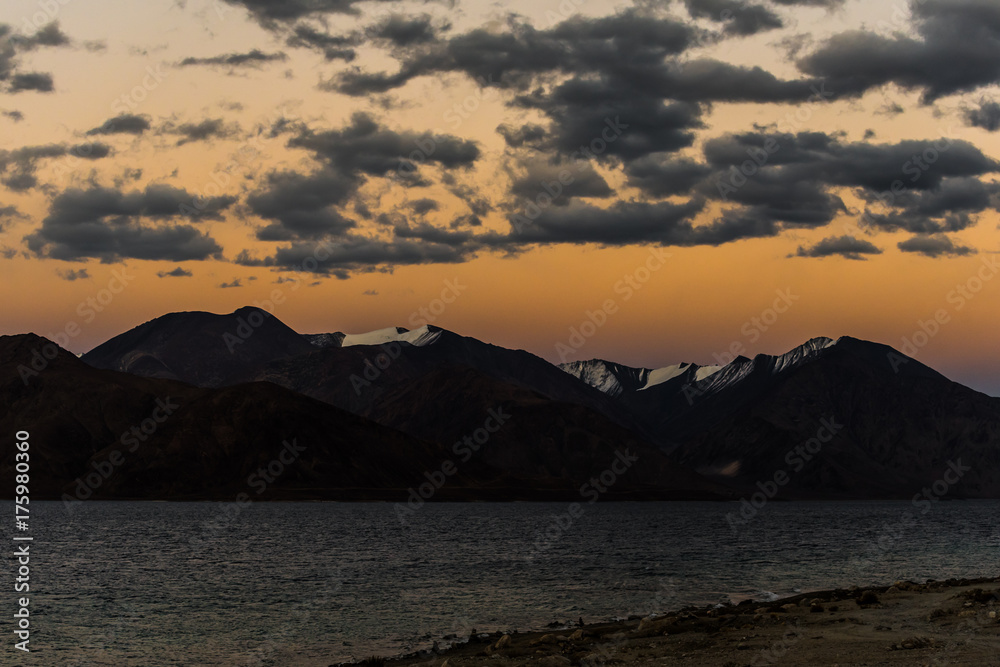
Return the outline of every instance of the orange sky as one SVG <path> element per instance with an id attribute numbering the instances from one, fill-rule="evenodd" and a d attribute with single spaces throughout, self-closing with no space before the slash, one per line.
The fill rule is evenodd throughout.
<path id="1" fill-rule="evenodd" d="M 511 159 L 497 126 L 541 121 L 542 114 L 511 107 L 512 91 L 486 90 L 459 72 L 417 78 L 385 96 L 350 97 L 316 87 L 348 67 L 390 72 L 399 67 L 388 48 L 362 43 L 353 62 L 326 61 L 317 51 L 287 46 L 287 27 L 265 27 L 234 2 L 158 0 L 140 3 L 71 0 L 51 17 L 72 42 L 19 54 L 18 71 L 51 72 L 55 92 L 0 93 L 0 110 L 23 113 L 23 121 L 0 115 L 0 150 L 101 140 L 113 149 L 109 158 L 87 161 L 66 157 L 37 161 L 38 186 L 24 191 L 0 186 L 0 208 L 13 205 L 23 215 L 6 219 L 0 241 L 0 281 L 6 287 L 0 333 L 32 332 L 53 336 L 75 322 L 81 330 L 66 346 L 78 354 L 137 324 L 174 310 L 228 311 L 280 295 L 275 315 L 299 332 L 362 331 L 413 322 L 413 313 L 432 306 L 450 280 L 464 287 L 433 324 L 559 362 L 556 344 L 568 341 L 571 331 L 611 298 L 618 308 L 571 359 L 603 358 L 652 368 L 682 361 L 714 363 L 730 349 L 747 354 L 783 352 L 813 336 L 851 335 L 900 347 L 941 310 L 948 320 L 914 355 L 957 381 L 1000 395 L 1000 359 L 995 342 L 1000 306 L 1000 279 L 984 281 L 971 298 L 955 298 L 958 287 L 975 288 L 1000 256 L 1000 217 L 992 206 L 979 214 L 977 224 L 948 236 L 956 244 L 977 250 L 975 255 L 930 257 L 896 248 L 913 234 L 898 231 L 867 235 L 855 222 L 863 203 L 850 187 L 835 188 L 849 209 L 821 228 L 787 228 L 775 235 L 712 246 L 665 247 L 670 256 L 627 300 L 620 281 L 641 271 L 655 244 L 634 243 L 622 247 L 561 243 L 522 247 L 514 257 L 482 248 L 458 264 L 378 265 L 350 270 L 348 279 L 239 265 L 232 261 L 242 249 L 262 259 L 284 243 L 258 240 L 255 232 L 266 223 L 245 203 L 275 169 L 310 173 L 317 164 L 307 151 L 287 147 L 287 135 L 258 142 L 265 152 L 240 162 L 219 192 L 238 199 L 219 219 L 196 223 L 223 248 L 223 258 L 179 262 L 126 258 L 65 261 L 32 253 L 24 241 L 48 214 L 54 198 L 69 188 L 116 187 L 129 192 L 160 182 L 204 194 L 218 171 L 263 127 L 282 116 L 296 118 L 318 131 L 342 128 L 356 111 L 367 111 L 393 131 L 445 133 L 476 142 L 481 154 L 473 168 L 453 170 L 456 181 L 489 200 L 493 207 L 478 232 L 507 233 Z M 808 107 L 787 103 L 714 103 L 705 109 L 695 143 L 678 154 L 699 160 L 706 140 L 728 133 L 752 132 L 807 107 L 801 129 L 841 135 L 844 142 L 890 143 L 952 135 L 1000 160 L 1000 135 L 962 123 L 962 110 L 994 91 L 986 88 L 921 104 L 921 92 L 888 84 L 851 99 Z M 759 65 L 784 78 L 800 77 L 780 46 L 782 38 L 806 34 L 814 44 L 837 32 L 891 21 L 892 7 L 849 1 L 839 9 L 784 8 L 785 29 L 708 44 L 691 53 L 745 66 Z M 543 29 L 565 19 L 554 1 L 504 5 L 464 2 L 452 10 L 436 4 L 393 3 L 400 15 L 429 13 L 456 34 L 484 25 L 502 33 L 508 10 Z M 469 209 L 439 182 L 446 168 L 431 167 L 429 186 L 408 190 L 374 177 L 359 188 L 359 196 L 383 212 L 408 215 L 407 202 L 430 197 L 440 204 L 425 220 L 442 229 Z M 121 98 L 142 85 L 149 68 L 165 74 L 130 111 L 148 117 L 153 128 L 141 135 L 86 136 L 86 132 L 118 114 Z M 826 238 L 844 235 L 868 239 L 884 251 L 861 262 L 836 255 L 822 258 L 789 256 Z M 251 51 L 285 52 L 285 59 L 256 67 L 178 67 L 180 59 Z M 234 128 L 230 135 L 179 145 L 167 128 L 207 118 L 222 118 Z M 616 194 L 586 202 L 600 208 L 645 196 L 627 182 L 622 164 L 602 162 L 594 165 Z M 332 35 L 373 23 L 389 14 L 367 2 L 358 18 L 337 14 L 309 19 Z M 0 6 L 0 21 L 18 28 L 41 10 L 41 3 L 15 1 Z M 577 9 L 590 18 L 611 15 L 632 5 L 589 0 Z M 752 318 L 766 318 L 780 291 L 798 297 L 772 324 L 757 327 Z M 448 110 L 470 97 L 483 100 L 457 128 Z M 361 221 L 358 232 L 372 239 L 384 231 L 347 205 L 340 211 Z M 123 270 L 129 284 L 109 300 L 104 288 Z M 707 206 L 695 224 L 708 224 L 721 212 L 717 202 Z M 191 277 L 159 277 L 179 267 Z M 100 312 L 89 310 L 88 299 L 103 299 Z M 679 2 L 671 14 L 691 23 Z M 902 113 L 882 113 L 889 103 L 900 105 Z M 67 272 L 81 270 L 87 275 L 70 281 Z M 698 26 L 715 31 L 718 26 L 703 19 Z"/>

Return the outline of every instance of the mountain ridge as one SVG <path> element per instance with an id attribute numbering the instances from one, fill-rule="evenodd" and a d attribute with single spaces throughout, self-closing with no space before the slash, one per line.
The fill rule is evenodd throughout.
<path id="1" fill-rule="evenodd" d="M 431 325 L 415 328 L 389 327 L 362 334 L 300 334 L 252 308 L 221 316 L 197 316 L 196 326 L 145 338 L 126 332 L 82 357 L 85 362 L 141 374 L 167 374 L 200 386 L 224 386 L 242 382 L 267 381 L 425 440 L 440 441 L 474 427 L 487 407 L 506 401 L 531 417 L 526 428 L 509 429 L 494 436 L 496 465 L 522 465 L 536 455 L 520 449 L 527 442 L 539 443 L 540 469 L 553 473 L 561 456 L 570 462 L 580 442 L 603 443 L 604 451 L 615 442 L 647 443 L 718 484 L 749 490 L 781 462 L 781 450 L 809 440 L 820 419 L 842 420 L 849 425 L 829 442 L 828 453 L 815 469 L 784 490 L 789 497 L 904 497 L 940 461 L 957 452 L 986 462 L 966 480 L 969 497 L 1000 495 L 1000 466 L 992 453 L 1000 439 L 1000 401 L 948 380 L 937 371 L 887 345 L 851 337 L 815 337 L 783 353 L 738 357 L 726 364 L 702 366 L 688 361 L 660 368 L 637 368 L 599 359 L 556 365 L 527 351 L 507 349 Z M 219 334 L 253 317 L 260 324 L 232 352 Z M 500 451 L 522 452 L 518 461 L 504 461 Z M 177 363 L 177 349 L 184 351 L 183 363 Z M 912 461 L 922 461 L 923 470 L 913 469 Z"/>

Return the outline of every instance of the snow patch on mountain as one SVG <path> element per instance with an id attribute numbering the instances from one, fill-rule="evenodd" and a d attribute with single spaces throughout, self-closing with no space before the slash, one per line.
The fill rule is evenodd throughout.
<path id="1" fill-rule="evenodd" d="M 837 344 L 840 339 L 818 337 L 779 356 L 758 354 L 753 361 L 741 355 L 728 364 L 703 366 L 687 363 L 677 364 L 656 369 L 634 368 L 597 359 L 593 360 L 560 364 L 561 369 L 612 397 L 617 397 L 628 392 L 644 391 L 689 373 L 688 381 L 697 387 L 699 396 L 714 393 L 739 383 L 756 370 L 769 370 L 771 374 L 778 374 L 797 367 L 815 358 L 823 351 Z"/>
<path id="2" fill-rule="evenodd" d="M 623 393 L 624 388 L 618 372 L 622 367 L 617 364 L 596 359 L 592 360 L 564 363 L 559 365 L 560 369 L 578 378 L 587 384 L 600 390 L 609 396 L 616 397 Z"/>
<path id="3" fill-rule="evenodd" d="M 431 328 L 428 324 L 412 331 L 401 327 L 393 327 L 360 334 L 346 334 L 341 343 L 341 347 L 347 347 L 361 345 L 381 345 L 392 342 L 400 343 L 404 342 L 417 347 L 425 346 L 433 343 L 439 339 L 443 330 L 436 328 Z"/>
<path id="4" fill-rule="evenodd" d="M 688 363 L 681 363 L 649 371 L 644 385 L 639 390 L 641 391 L 668 381 L 682 374 L 692 365 Z"/>
<path id="5" fill-rule="evenodd" d="M 775 362 L 772 373 L 777 374 L 784 371 L 798 366 L 804 362 L 813 358 L 820 352 L 837 344 L 839 339 L 836 340 L 825 337 L 818 337 L 812 339 L 788 352 L 773 358 Z"/>

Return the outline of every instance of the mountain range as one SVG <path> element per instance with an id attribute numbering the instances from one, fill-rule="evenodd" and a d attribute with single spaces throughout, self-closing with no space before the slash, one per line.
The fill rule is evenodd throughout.
<path id="1" fill-rule="evenodd" d="M 686 363 L 649 370 L 596 359 L 557 366 L 524 350 L 510 350 L 429 325 L 412 330 L 394 327 L 363 334 L 299 334 L 266 311 L 249 307 L 227 314 L 185 312 L 166 314 L 111 339 L 79 358 L 60 349 L 38 374 L 25 376 L 40 349 L 56 346 L 32 334 L 0 337 L 0 424 L 8 431 L 31 429 L 36 455 L 33 493 L 106 498 L 227 498 L 258 486 L 247 480 L 281 456 L 293 440 L 302 453 L 259 492 L 262 499 L 422 500 L 480 500 L 681 499 L 737 499 L 769 486 L 782 498 L 912 498 L 959 464 L 964 474 L 948 488 L 947 498 L 1000 497 L 1000 400 L 972 391 L 888 346 L 847 337 L 813 339 L 781 356 L 740 357 L 725 365 L 708 366 Z M 179 405 L 92 490 L 87 484 L 123 446 L 123 434 L 145 422 L 165 396 Z M 6 441 L 0 453 L 0 475 L 14 467 L 14 448 Z M 621 460 L 638 461 L 622 471 Z"/>

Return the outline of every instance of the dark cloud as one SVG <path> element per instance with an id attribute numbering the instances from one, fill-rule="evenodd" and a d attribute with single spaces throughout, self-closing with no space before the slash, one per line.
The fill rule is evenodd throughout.
<path id="1" fill-rule="evenodd" d="M 965 256 L 977 253 L 973 248 L 954 244 L 951 239 L 946 236 L 918 236 L 899 243 L 898 248 L 905 252 L 922 254 L 928 257 L 935 258 L 943 256 Z"/>
<path id="2" fill-rule="evenodd" d="M 221 213 L 235 202 L 235 198 L 222 196 L 213 198 L 203 199 L 182 189 L 164 184 L 150 184 L 145 190 L 126 193 L 115 189 L 94 186 L 87 189 L 69 189 L 57 196 L 52 202 L 47 219 L 59 224 L 80 224 L 111 217 L 141 217 L 159 219 L 199 216 L 208 219 L 221 219 Z"/>
<path id="3" fill-rule="evenodd" d="M 388 40 L 392 45 L 404 47 L 436 41 L 441 33 L 448 31 L 452 25 L 448 23 L 437 23 L 429 14 L 414 15 L 392 14 L 385 20 L 368 28 L 366 33 L 376 38 Z"/>
<path id="4" fill-rule="evenodd" d="M 361 0 L 223 0 L 228 5 L 244 7 L 258 21 L 268 27 L 274 26 L 278 23 L 286 23 L 295 21 L 302 18 L 325 14 L 345 14 L 352 15 L 360 13 L 355 6 Z"/>
<path id="5" fill-rule="evenodd" d="M 235 288 L 242 287 L 241 280 L 239 279 L 235 279 L 230 282 L 224 282 L 219 285 L 220 288 Z"/>
<path id="6" fill-rule="evenodd" d="M 656 153 L 626 163 L 625 170 L 629 184 L 641 190 L 646 194 L 655 197 L 664 197 L 687 194 L 699 183 L 710 175 L 713 170 L 706 165 L 685 158 L 672 158 L 667 155 Z"/>
<path id="7" fill-rule="evenodd" d="M 273 221 L 257 231 L 258 238 L 262 240 L 284 240 L 318 238 L 342 234 L 355 226 L 354 222 L 346 218 L 331 207 L 345 202 L 356 190 L 359 181 L 352 175 L 346 175 L 331 169 L 323 169 L 307 176 L 293 172 L 276 172 L 268 175 L 266 188 L 250 195 L 247 201 L 252 211 L 259 216 Z"/>
<path id="8" fill-rule="evenodd" d="M 516 125 L 504 124 L 497 127 L 497 131 L 504 139 L 507 145 L 513 148 L 530 148 L 539 149 L 543 147 L 547 136 L 547 131 L 545 127 L 536 124 L 529 123 Z"/>
<path id="9" fill-rule="evenodd" d="M 39 29 L 34 35 L 26 37 L 18 36 L 14 39 L 15 43 L 19 49 L 26 50 L 32 50 L 41 47 L 57 47 L 70 45 L 71 39 L 60 29 L 58 22 L 52 22 Z"/>
<path id="10" fill-rule="evenodd" d="M 233 53 L 204 58 L 190 57 L 184 59 L 177 63 L 179 67 L 196 66 L 216 66 L 239 67 L 257 67 L 266 63 L 287 61 L 287 55 L 281 52 L 273 53 L 266 53 L 256 49 L 244 53 Z"/>
<path id="11" fill-rule="evenodd" d="M 263 259 L 254 259 L 244 251 L 235 259 L 236 263 L 247 266 L 260 266 L 289 271 L 302 271 L 322 275 L 331 275 L 345 280 L 352 272 L 369 272 L 387 270 L 394 266 L 464 262 L 470 258 L 470 249 L 453 245 L 404 239 L 388 241 L 357 237 L 339 240 L 335 243 L 319 243 L 293 242 L 290 246 L 278 248 L 273 256 Z"/>
<path id="12" fill-rule="evenodd" d="M 58 144 L 27 146 L 12 150 L 0 150 L 0 182 L 10 189 L 17 191 L 25 191 L 38 185 L 36 174 L 39 164 L 43 160 L 65 157 L 87 160 L 96 160 L 104 158 L 111 154 L 110 146 L 96 141 L 76 145 Z"/>
<path id="13" fill-rule="evenodd" d="M 527 216 L 511 218 L 511 241 L 523 244 L 541 243 L 545 244 L 562 243 L 585 244 L 594 243 L 609 246 L 620 246 L 633 244 L 656 243 L 667 245 L 695 245 L 703 243 L 714 244 L 725 242 L 719 229 L 708 226 L 695 228 L 691 221 L 704 207 L 703 200 L 693 200 L 682 204 L 662 203 L 618 202 L 605 209 L 586 205 L 546 208 L 532 219 Z"/>
<path id="14" fill-rule="evenodd" d="M 798 67 L 806 74 L 827 79 L 829 85 L 838 95 L 857 94 L 892 82 L 904 88 L 922 91 L 925 103 L 955 93 L 971 91 L 1000 82 L 1000 5 L 992 0 L 914 0 L 909 3 L 917 38 L 898 33 L 890 37 L 858 30 L 841 33 L 830 38 L 812 53 L 799 60 Z"/>
<path id="15" fill-rule="evenodd" d="M 12 218 L 16 218 L 25 217 L 20 212 L 15 206 L 6 206 L 0 205 L 0 221 Z"/>
<path id="16" fill-rule="evenodd" d="M 88 279 L 91 277 L 86 269 L 80 269 L 78 270 L 74 270 L 58 271 L 57 273 L 63 280 L 70 281 L 74 281 L 84 279 Z"/>
<path id="17" fill-rule="evenodd" d="M 418 215 L 425 215 L 430 212 L 439 210 L 440 206 L 438 202 L 432 199 L 424 198 L 406 203 L 408 208 Z"/>
<path id="18" fill-rule="evenodd" d="M 704 149 L 705 158 L 717 172 L 699 185 L 699 191 L 706 196 L 745 206 L 753 213 L 790 225 L 820 226 L 829 222 L 839 213 L 848 212 L 843 201 L 831 189 L 841 187 L 854 188 L 857 194 L 869 202 L 881 202 L 894 211 L 884 215 L 866 214 L 863 224 L 891 229 L 920 217 L 940 217 L 950 213 L 977 211 L 992 197 L 992 186 L 985 186 L 975 177 L 998 171 L 1000 165 L 971 144 L 961 141 L 904 141 L 894 144 L 876 144 L 864 142 L 844 142 L 839 137 L 816 132 L 794 134 L 750 133 L 717 137 L 706 141 Z M 926 231 L 941 231 L 933 226 Z"/>
<path id="19" fill-rule="evenodd" d="M 356 52 L 352 47 L 357 46 L 361 41 L 358 35 L 333 35 L 321 32 L 308 25 L 297 25 L 294 29 L 292 35 L 288 37 L 286 42 L 288 46 L 310 48 L 321 51 L 327 60 L 342 60 L 349 62 L 355 60 Z"/>
<path id="20" fill-rule="evenodd" d="M 507 32 L 495 32 L 482 27 L 437 43 L 432 48 L 416 51 L 403 61 L 397 74 L 370 74 L 350 69 L 334 82 L 334 87 L 343 93 L 361 96 L 402 86 L 412 78 L 440 72 L 462 72 L 482 83 L 525 89 L 536 75 L 552 72 L 569 73 L 618 69 L 623 75 L 630 69 L 654 66 L 666 56 L 679 54 L 695 43 L 697 34 L 694 28 L 672 19 L 654 19 L 632 11 L 612 16 L 597 18 L 574 17 L 548 30 L 537 30 L 529 24 L 515 18 L 509 19 Z"/>
<path id="21" fill-rule="evenodd" d="M 97 258 L 104 262 L 112 262 L 127 258 L 178 261 L 221 258 L 221 248 L 211 237 L 189 225 L 170 225 L 171 220 L 197 215 L 217 219 L 235 200 L 229 196 L 203 200 L 183 190 L 167 185 L 150 185 L 143 191 L 123 192 L 113 189 L 94 186 L 88 189 L 69 189 L 56 196 L 40 228 L 25 237 L 29 249 L 38 256 L 64 260 Z"/>
<path id="22" fill-rule="evenodd" d="M 823 7 L 829 9 L 837 8 L 843 5 L 846 0 L 771 0 L 776 4 L 787 6 L 802 6 Z"/>
<path id="23" fill-rule="evenodd" d="M 17 64 L 17 54 L 14 43 L 11 37 L 13 33 L 13 29 L 8 24 L 0 24 L 0 81 L 8 81 L 14 70 Z"/>
<path id="24" fill-rule="evenodd" d="M 177 267 L 170 271 L 161 271 L 157 273 L 157 276 L 161 278 L 170 277 L 189 277 L 193 276 L 193 273 L 187 270 L 182 267 Z"/>
<path id="25" fill-rule="evenodd" d="M 470 231 L 459 231 L 442 229 L 426 223 L 411 224 L 406 222 L 394 226 L 394 236 L 398 239 L 414 239 L 424 242 L 459 248 L 467 247 L 476 240 L 476 236 Z"/>
<path id="26" fill-rule="evenodd" d="M 796 255 L 801 257 L 823 258 L 837 255 L 852 260 L 866 260 L 865 255 L 876 255 L 883 252 L 871 242 L 848 235 L 838 237 L 831 237 L 824 239 L 810 248 L 799 247 Z"/>
<path id="27" fill-rule="evenodd" d="M 8 206 L 0 205 L 0 233 L 4 232 L 9 222 L 15 219 L 23 219 L 27 217 L 23 214 L 14 206 Z"/>
<path id="28" fill-rule="evenodd" d="M 150 129 L 151 125 L 149 118 L 141 115 L 123 114 L 116 117 L 108 119 L 105 123 L 98 127 L 87 131 L 86 135 L 101 135 L 126 134 L 139 135 Z"/>
<path id="29" fill-rule="evenodd" d="M 480 84 L 514 91 L 509 106 L 539 111 L 550 120 L 548 125 L 504 126 L 497 128 L 511 147 L 526 147 L 573 157 L 587 151 L 602 158 L 634 159 L 651 153 L 672 152 L 693 145 L 696 130 L 701 128 L 705 102 L 804 102 L 824 93 L 819 80 L 783 80 L 758 67 L 743 67 L 705 58 L 682 60 L 677 57 L 703 42 L 697 29 L 672 19 L 652 17 L 632 10 L 601 18 L 574 17 L 546 30 L 538 30 L 513 16 L 504 31 L 480 29 L 402 52 L 399 70 L 392 73 L 370 73 L 353 67 L 324 84 L 325 88 L 363 97 L 394 89 L 419 76 L 460 71 Z"/>
<path id="30" fill-rule="evenodd" d="M 668 104 L 639 92 L 626 89 L 609 88 L 600 82 L 573 80 L 558 87 L 551 96 L 532 98 L 524 96 L 518 98 L 517 104 L 542 110 L 552 121 L 549 138 L 540 146 L 575 159 L 617 157 L 629 159 L 657 152 L 672 152 L 693 145 L 695 136 L 693 130 L 702 127 L 699 107 L 682 102 Z"/>
<path id="31" fill-rule="evenodd" d="M 923 234 L 960 231 L 975 224 L 976 220 L 974 215 L 988 209 L 996 209 L 1000 203 L 1000 184 L 983 182 L 975 178 L 946 178 L 933 188 L 921 191 L 906 191 L 890 200 L 894 209 L 887 213 L 865 212 L 860 221 L 863 226 L 888 232 L 901 231 Z M 878 196 L 871 201 L 878 201 Z"/>
<path id="32" fill-rule="evenodd" d="M 11 76 L 9 85 L 7 91 L 12 94 L 26 91 L 51 92 L 54 90 L 54 83 L 51 74 L 36 72 L 29 73 L 18 73 Z"/>
<path id="33" fill-rule="evenodd" d="M 5 110 L 1 112 L 0 111 L 0 115 L 9 118 L 14 122 L 19 122 L 23 121 L 24 117 L 23 113 L 19 111 L 15 110 Z"/>
<path id="34" fill-rule="evenodd" d="M 175 135 L 180 137 L 177 142 L 178 145 L 200 141 L 208 141 L 214 139 L 231 139 L 240 135 L 241 131 L 239 125 L 235 123 L 228 123 L 220 118 L 210 118 L 193 123 L 184 123 L 176 124 L 171 122 L 163 125 L 158 131 L 164 133 Z"/>
<path id="35" fill-rule="evenodd" d="M 614 193 L 602 176 L 598 174 L 590 163 L 582 162 L 573 165 L 554 163 L 543 161 L 532 161 L 519 167 L 519 173 L 514 179 L 509 193 L 516 198 L 536 201 L 541 197 L 552 205 L 559 206 L 569 205 L 573 198 L 581 197 L 610 198 Z"/>
<path id="36" fill-rule="evenodd" d="M 412 174 L 424 163 L 435 163 L 447 168 L 469 167 L 480 157 L 480 150 L 475 142 L 448 135 L 435 135 L 431 133 L 397 132 L 383 127 L 369 114 L 355 113 L 350 124 L 342 129 L 317 132 L 309 130 L 290 140 L 289 146 L 303 148 L 313 152 L 316 158 L 345 174 L 360 173 L 381 176 L 391 173 Z"/>
<path id="37" fill-rule="evenodd" d="M 56 47 L 68 45 L 70 40 L 61 30 L 56 21 L 40 28 L 34 35 L 23 35 L 16 32 L 12 26 L 0 23 L 0 83 L 4 83 L 6 92 L 12 94 L 26 91 L 53 92 L 54 86 L 51 74 L 36 72 L 23 72 L 19 70 L 21 53 L 44 47 Z"/>
<path id="38" fill-rule="evenodd" d="M 706 18 L 718 23 L 725 23 L 725 32 L 737 35 L 750 35 L 764 31 L 783 27 L 783 22 L 778 15 L 763 5 L 749 4 L 741 0 L 683 0 L 692 18 Z"/>
<path id="39" fill-rule="evenodd" d="M 1000 129 L 1000 102 L 983 100 L 980 104 L 978 108 L 972 108 L 964 110 L 964 115 L 965 121 L 969 126 L 982 128 L 990 132 L 995 132 Z"/>

